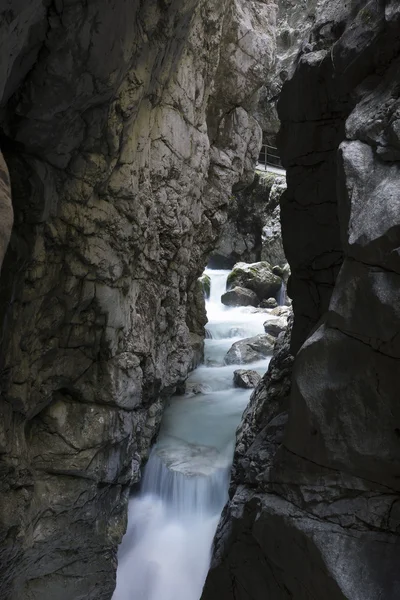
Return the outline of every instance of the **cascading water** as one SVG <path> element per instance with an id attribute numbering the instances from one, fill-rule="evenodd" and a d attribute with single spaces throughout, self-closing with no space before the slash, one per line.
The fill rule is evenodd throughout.
<path id="1" fill-rule="evenodd" d="M 284 306 L 286 303 L 286 286 L 283 280 L 279 291 L 277 301 L 279 306 Z"/>
<path id="2" fill-rule="evenodd" d="M 201 393 L 188 392 L 185 396 L 172 397 L 165 411 L 159 437 L 146 466 L 139 496 L 131 499 L 129 506 L 129 523 L 127 532 L 120 547 L 116 589 L 112 600 L 199 600 L 209 566 L 212 542 L 222 509 L 227 499 L 230 470 L 233 456 L 235 433 L 243 411 L 249 400 L 251 390 L 233 388 L 233 371 L 244 366 L 224 365 L 224 356 L 235 341 L 262 333 L 266 315 L 251 308 L 227 308 L 221 304 L 220 299 L 226 288 L 226 282 L 229 271 L 207 270 L 211 283 L 210 298 L 206 304 L 208 320 L 207 329 L 212 337 L 205 340 L 205 364 L 194 371 L 188 379 L 188 390 L 195 389 Z M 269 361 L 266 359 L 245 367 L 264 373 Z"/>

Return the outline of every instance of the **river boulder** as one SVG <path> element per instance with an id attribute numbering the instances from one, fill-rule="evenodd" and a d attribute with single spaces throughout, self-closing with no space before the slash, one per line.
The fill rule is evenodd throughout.
<path id="1" fill-rule="evenodd" d="M 273 273 L 271 265 L 265 261 L 250 264 L 242 263 L 237 263 L 228 277 L 227 282 L 227 289 L 229 290 L 235 287 L 242 287 L 247 288 L 255 292 L 260 300 L 267 298 L 274 297 L 278 294 L 282 284 L 281 278 Z"/>
<path id="2" fill-rule="evenodd" d="M 247 364 L 258 361 L 272 354 L 275 342 L 275 338 L 268 334 L 259 334 L 259 335 L 239 341 L 234 343 L 228 352 L 225 357 L 225 364 Z"/>
<path id="3" fill-rule="evenodd" d="M 276 299 L 271 297 L 272 298 L 265 299 L 260 302 L 259 306 L 260 308 L 269 309 L 273 309 L 279 306 L 276 300 Z"/>
<path id="4" fill-rule="evenodd" d="M 263 326 L 264 326 L 265 333 L 269 334 L 275 338 L 279 336 L 279 334 L 285 331 L 287 327 L 288 323 L 287 319 L 283 316 L 280 317 L 276 316 L 270 316 Z"/>
<path id="5" fill-rule="evenodd" d="M 235 387 L 247 389 L 251 389 L 256 387 L 261 379 L 260 374 L 253 370 L 248 370 L 241 369 L 234 371 L 233 378 L 233 382 Z"/>
<path id="6" fill-rule="evenodd" d="M 251 306 L 255 307 L 259 304 L 259 300 L 257 294 L 253 291 L 249 289 L 242 287 L 235 287 L 225 292 L 221 297 L 221 301 L 224 305 L 233 307 L 244 306 Z"/>
<path id="7" fill-rule="evenodd" d="M 291 307 L 282 305 L 284 306 L 278 306 L 272 310 L 271 310 L 270 314 L 276 316 L 280 317 L 283 316 L 287 318 L 292 314 L 292 310 Z"/>

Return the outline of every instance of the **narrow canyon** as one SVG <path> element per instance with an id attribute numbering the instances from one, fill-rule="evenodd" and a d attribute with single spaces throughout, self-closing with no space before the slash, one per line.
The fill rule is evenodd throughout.
<path id="1" fill-rule="evenodd" d="M 400 347 L 400 3 L 393 0 L 0 0 L 0 600 L 400 600 L 400 411 L 398 370 Z"/>

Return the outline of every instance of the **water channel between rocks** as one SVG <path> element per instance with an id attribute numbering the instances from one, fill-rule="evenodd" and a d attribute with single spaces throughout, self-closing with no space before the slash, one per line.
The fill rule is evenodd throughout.
<path id="1" fill-rule="evenodd" d="M 212 542 L 222 509 L 227 499 L 230 471 L 234 450 L 235 432 L 252 391 L 233 387 L 233 372 L 239 368 L 253 369 L 262 374 L 266 371 L 270 358 L 247 365 L 224 365 L 224 356 L 235 341 L 263 333 L 263 325 L 268 315 L 251 308 L 229 308 L 222 305 L 220 299 L 225 290 L 228 271 L 206 269 L 211 281 L 210 297 L 206 304 L 208 320 L 207 329 L 213 338 L 205 340 L 205 363 L 189 375 L 187 387 L 201 389 L 201 393 L 189 392 L 171 399 L 165 411 L 158 440 L 152 451 L 144 473 L 140 494 L 130 500 L 127 532 L 120 547 L 116 589 L 112 600 L 199 600 L 209 566 Z"/>

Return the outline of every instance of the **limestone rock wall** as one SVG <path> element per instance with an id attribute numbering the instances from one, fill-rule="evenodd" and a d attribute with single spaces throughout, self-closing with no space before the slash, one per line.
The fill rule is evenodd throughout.
<path id="1" fill-rule="evenodd" d="M 283 265 L 286 261 L 283 248 L 280 221 L 280 198 L 286 187 L 285 178 L 269 172 L 257 172 L 253 182 L 243 190 L 237 191 L 231 196 L 228 208 L 228 217 L 222 228 L 216 245 L 210 257 L 209 264 L 216 268 L 232 268 L 236 262 L 246 262 L 250 263 L 265 260 L 273 265 Z"/>
<path id="2" fill-rule="evenodd" d="M 348 3 L 322 2 L 310 44 L 302 54 L 293 77 L 283 88 L 280 107 L 282 121 L 281 148 L 287 170 L 288 191 L 282 203 L 282 221 L 285 250 L 292 270 L 290 288 L 295 314 L 292 345 L 295 357 L 290 398 L 285 395 L 276 403 L 276 386 L 266 379 L 256 391 L 239 435 L 230 498 L 217 537 L 214 565 L 205 588 L 204 599 L 233 600 L 314 600 L 396 600 L 400 595 L 400 483 L 400 413 L 398 395 L 399 270 L 399 139 L 400 7 L 396 1 L 363 1 Z M 284 367 L 286 357 L 276 357 Z"/>
<path id="3" fill-rule="evenodd" d="M 276 0 L 277 8 L 276 35 L 276 55 L 273 67 L 268 73 L 266 81 L 260 91 L 260 101 L 257 108 L 256 117 L 263 130 L 265 143 L 276 146 L 276 137 L 280 127 L 280 121 L 277 110 L 277 105 L 284 82 L 291 76 L 295 68 L 299 54 L 308 43 L 308 38 L 316 19 L 318 0 Z"/>
<path id="4" fill-rule="evenodd" d="M 157 431 L 164 399 L 183 378 L 194 358 L 187 323 L 200 324 L 186 310 L 195 285 L 225 218 L 232 185 L 250 183 L 262 134 L 251 113 L 273 57 L 275 8 L 270 2 L 235 0 L 175 0 L 167 2 L 124 0 L 29 2 L 8 1 L 0 16 L 0 142 L 11 176 L 15 226 L 0 278 L 1 351 L 0 450 L 1 473 L 0 504 L 0 597 L 5 600 L 109 600 L 113 591 L 117 547 L 124 530 L 129 485 L 139 479 L 140 466 Z M 3 232 L 3 219 L 0 225 L 0 257 L 10 227 Z M 0 218 L 8 187 L 0 187 Z"/>

